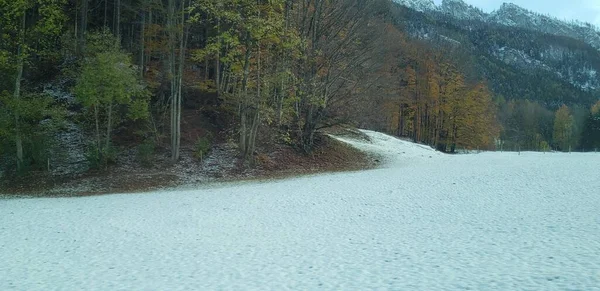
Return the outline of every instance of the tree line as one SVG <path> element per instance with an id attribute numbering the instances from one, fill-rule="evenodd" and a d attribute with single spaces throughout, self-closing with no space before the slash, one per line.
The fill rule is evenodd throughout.
<path id="1" fill-rule="evenodd" d="M 509 100 L 499 99 L 499 118 L 504 127 L 499 139 L 498 147 L 505 150 L 558 151 L 597 151 L 600 147 L 599 122 L 600 112 L 600 100 L 590 108 L 577 105 L 568 106 L 564 104 L 554 111 L 548 109 L 536 102 L 525 100 Z"/>
<path id="2" fill-rule="evenodd" d="M 382 130 L 431 145 L 442 151 L 452 152 L 458 149 L 494 149 L 503 130 L 497 96 L 491 92 L 485 78 L 457 60 L 455 52 L 440 50 L 405 36 L 391 11 L 392 3 L 384 0 L 16 0 L 0 0 L 0 154 L 19 171 L 44 169 L 49 158 L 61 155 L 64 150 L 52 146 L 55 135 L 68 120 L 83 126 L 88 141 L 86 157 L 91 164 L 100 167 L 115 161 L 114 135 L 117 129 L 126 128 L 135 135 L 140 150 L 161 146 L 168 148 L 173 163 L 180 159 L 182 144 L 182 126 L 187 112 L 212 111 L 227 117 L 227 124 L 215 122 L 214 126 L 231 127 L 230 136 L 236 142 L 240 156 L 248 165 L 253 165 L 261 135 L 271 135 L 305 153 L 314 151 L 316 137 L 321 129 L 342 124 L 350 124 Z M 44 93 L 43 86 L 49 82 L 60 83 L 75 96 L 74 102 L 63 102 Z M 589 128 L 596 126 L 593 117 Z"/>

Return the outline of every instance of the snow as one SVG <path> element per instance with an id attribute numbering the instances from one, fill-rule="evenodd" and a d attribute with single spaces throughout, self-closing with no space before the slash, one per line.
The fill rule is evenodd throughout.
<path id="1" fill-rule="evenodd" d="M 452 45 L 459 46 L 461 45 L 461 42 L 458 41 L 443 35 L 439 35 L 441 39 L 442 39 L 452 44 Z"/>
<path id="2" fill-rule="evenodd" d="M 386 166 L 375 170 L 314 176 L 276 181 L 224 184 L 194 190 L 68 198 L 5 199 L 0 201 L 0 290 L 351 290 L 600 290 L 600 177 L 598 170 L 600 154 L 489 153 L 449 156 L 426 147 L 377 133 L 365 131 L 371 142 L 339 138 L 386 158 Z"/>
<path id="3" fill-rule="evenodd" d="M 473 6 L 468 4 L 461 0 L 443 0 L 440 7 L 441 11 L 452 16 L 457 19 L 466 20 L 474 20 L 485 21 L 488 15 L 481 10 Z"/>
<path id="4" fill-rule="evenodd" d="M 548 71 L 552 71 L 552 69 L 546 64 L 541 61 L 536 59 L 532 57 L 525 51 L 512 48 L 502 47 L 497 50 L 491 53 L 500 60 L 507 64 L 511 64 L 522 68 L 529 69 L 538 69 Z"/>
<path id="5" fill-rule="evenodd" d="M 411 8 L 417 11 L 424 12 L 426 11 L 437 10 L 438 8 L 435 4 L 433 0 L 394 0 L 395 2 L 407 7 Z"/>
<path id="6" fill-rule="evenodd" d="M 385 134 L 373 131 L 362 130 L 363 133 L 367 135 L 369 141 L 353 138 L 349 138 L 341 136 L 332 136 L 335 138 L 363 151 L 375 154 L 380 156 L 386 160 L 385 166 L 390 167 L 396 167 L 403 166 L 410 163 L 417 163 L 435 157 L 439 159 L 446 157 L 448 157 L 426 145 L 418 144 L 407 141 Z"/>
<path id="7" fill-rule="evenodd" d="M 478 8 L 468 4 L 461 0 L 443 0 L 439 6 L 433 0 L 393 0 L 394 2 L 417 11 L 434 14 L 439 12 L 450 15 L 455 18 L 461 20 L 476 20 L 488 23 L 501 25 L 509 27 L 519 27 L 527 29 L 531 29 L 545 33 L 550 34 L 571 37 L 581 40 L 595 48 L 600 50 L 600 35 L 598 29 L 594 26 L 588 23 L 582 23 L 575 20 L 562 20 L 554 17 L 533 12 L 512 3 L 504 3 L 497 9 L 488 14 Z"/>

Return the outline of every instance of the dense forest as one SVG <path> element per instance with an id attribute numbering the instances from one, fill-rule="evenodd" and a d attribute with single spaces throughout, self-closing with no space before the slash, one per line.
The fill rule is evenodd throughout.
<path id="1" fill-rule="evenodd" d="M 520 84 L 512 77 L 501 85 L 493 79 L 511 74 L 503 64 L 497 64 L 497 72 L 480 70 L 476 62 L 489 61 L 467 51 L 418 39 L 406 24 L 407 11 L 387 0 L 78 0 L 0 0 L 0 165 L 16 173 L 49 168 L 51 163 L 67 156 L 70 148 L 58 139 L 67 132 L 85 137 L 85 158 L 90 168 L 106 168 L 124 148 L 135 148 L 139 162 L 148 163 L 163 149 L 169 151 L 171 161 L 178 162 L 183 147 L 191 147 L 197 159 L 202 159 L 217 140 L 236 144 L 239 155 L 248 167 L 255 165 L 259 143 L 283 143 L 309 155 L 315 148 L 321 131 L 334 126 L 347 125 L 380 130 L 426 144 L 445 152 L 469 149 L 593 150 L 600 147 L 600 105 L 593 95 L 569 96 L 571 85 L 540 81 Z M 556 96 L 538 96 L 536 86 L 553 86 Z M 529 95 L 517 98 L 503 92 Z"/>
<path id="2" fill-rule="evenodd" d="M 399 5 L 395 11 L 394 22 L 413 39 L 417 39 L 459 61 L 466 77 L 472 79 L 483 78 L 487 81 L 498 111 L 498 120 L 502 127 L 496 147 L 500 149 L 541 151 L 550 149 L 568 151 L 569 149 L 591 151 L 598 147 L 595 120 L 590 108 L 598 102 L 600 94 L 600 79 L 597 73 L 600 69 L 600 52 L 597 48 L 598 31 L 590 24 L 563 21 L 529 11 L 511 4 L 504 4 L 497 11 L 487 14 L 459 0 L 448 1 L 444 0 L 438 8 L 420 11 Z M 569 117 L 566 125 L 560 119 L 555 123 L 557 113 L 565 104 Z M 561 142 L 554 136 L 569 136 L 568 143 Z M 557 129 L 567 127 L 565 134 L 560 134 Z"/>

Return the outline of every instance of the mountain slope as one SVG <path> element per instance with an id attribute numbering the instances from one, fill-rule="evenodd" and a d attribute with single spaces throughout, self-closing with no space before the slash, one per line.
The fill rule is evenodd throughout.
<path id="1" fill-rule="evenodd" d="M 412 37 L 430 42 L 434 46 L 444 49 L 450 46 L 457 47 L 461 54 L 469 56 L 477 74 L 485 76 L 490 82 L 495 93 L 510 99 L 526 99 L 538 101 L 550 107 L 557 107 L 563 103 L 589 105 L 597 100 L 600 87 L 600 50 L 600 36 L 593 26 L 568 23 L 546 16 L 539 15 L 512 4 L 505 4 L 493 13 L 487 14 L 478 9 L 459 0 L 444 0 L 440 6 L 430 5 L 428 0 L 397 0 L 396 22 Z"/>
<path id="2" fill-rule="evenodd" d="M 584 23 L 572 22 L 570 23 L 556 19 L 556 18 L 535 13 L 513 4 L 505 3 L 498 9 L 487 16 L 487 21 L 491 23 L 495 23 L 513 27 L 525 28 L 545 33 L 571 37 L 583 41 L 596 49 L 600 49 L 600 33 L 595 27 L 588 23 Z"/>
<path id="3" fill-rule="evenodd" d="M 443 0 L 441 5 L 437 6 L 432 0 L 394 0 L 392 1 L 411 9 L 422 12 L 433 13 L 441 13 L 462 20 L 479 20 L 491 24 L 495 24 L 532 30 L 544 33 L 570 37 L 580 40 L 588 44 L 597 49 L 600 49 L 600 31 L 592 24 L 575 21 L 569 22 L 563 21 L 553 17 L 533 12 L 512 3 L 504 3 L 496 10 L 490 13 L 486 13 L 479 9 L 460 0 Z"/>

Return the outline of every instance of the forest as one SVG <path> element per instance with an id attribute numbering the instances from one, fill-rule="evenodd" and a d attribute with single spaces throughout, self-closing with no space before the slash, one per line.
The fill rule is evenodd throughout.
<path id="1" fill-rule="evenodd" d="M 91 168 L 108 169 L 124 148 L 133 148 L 141 163 L 152 163 L 153 156 L 167 152 L 173 164 L 180 160 L 182 148 L 190 148 L 199 160 L 206 156 L 215 142 L 234 143 L 245 166 L 252 167 L 257 163 L 261 143 L 285 144 L 309 156 L 315 149 L 323 129 L 339 126 L 352 126 L 383 131 L 451 153 L 461 150 L 526 150 L 593 151 L 600 147 L 600 101 L 575 104 L 565 95 L 562 102 L 550 106 L 539 101 L 555 96 L 539 96 L 534 100 L 503 95 L 492 82 L 495 76 L 478 71 L 468 52 L 448 46 L 438 46 L 412 37 L 400 20 L 400 8 L 386 0 L 8 0 L 0 0 L 0 165 L 13 173 L 47 170 L 51 162 L 65 157 L 67 149 L 56 140 L 59 134 L 75 127 L 85 140 L 85 158 Z"/>

